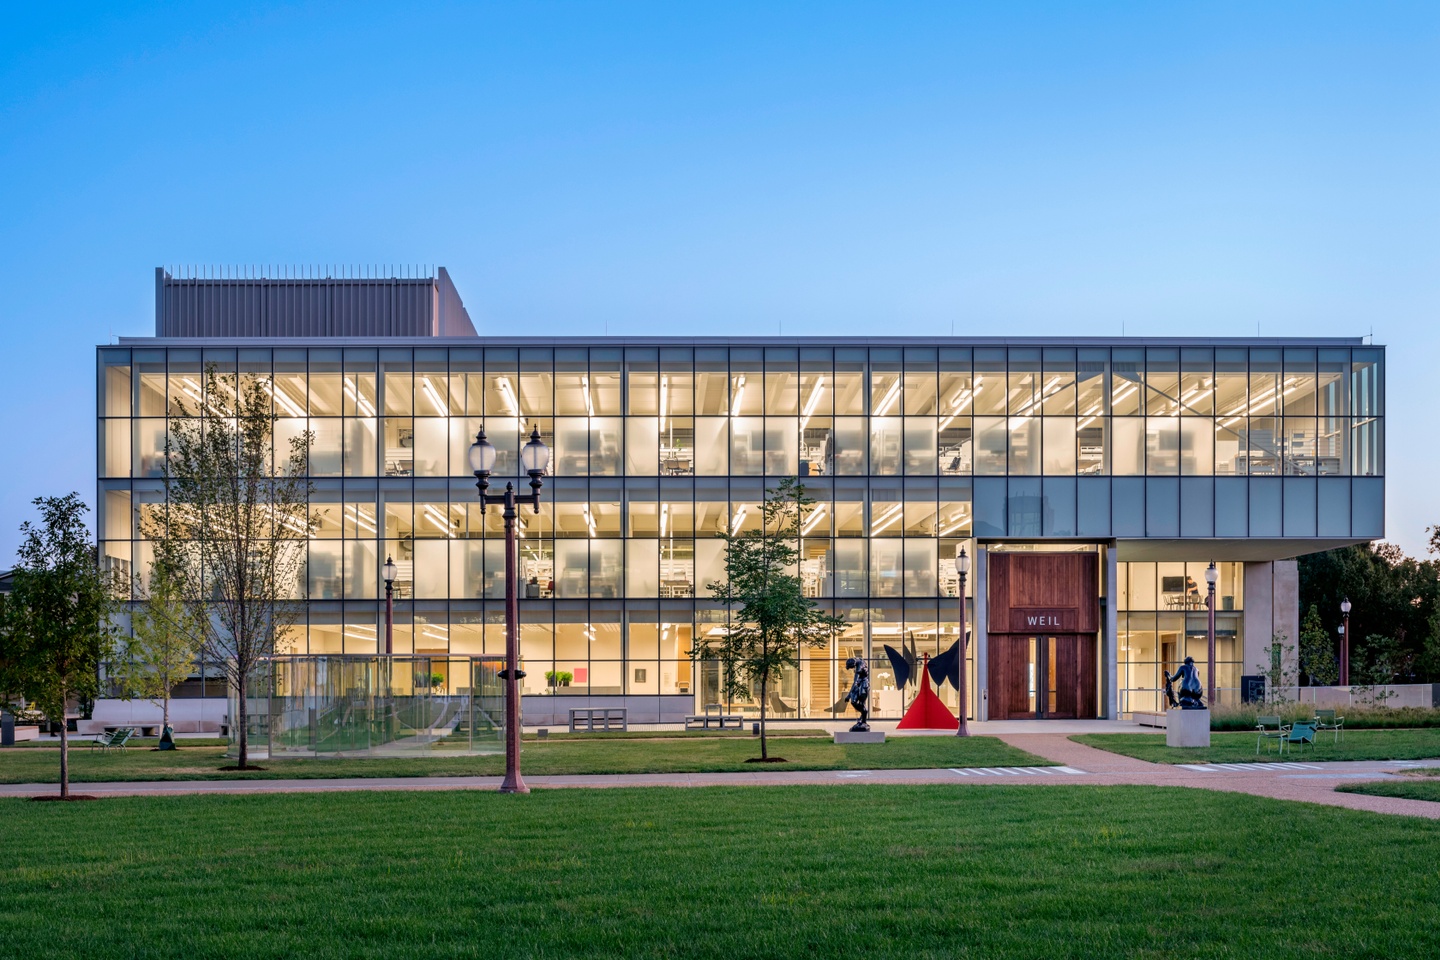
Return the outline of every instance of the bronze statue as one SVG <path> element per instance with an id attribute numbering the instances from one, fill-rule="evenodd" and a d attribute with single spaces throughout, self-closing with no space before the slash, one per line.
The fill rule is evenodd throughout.
<path id="1" fill-rule="evenodd" d="M 1202 698 L 1202 687 L 1192 657 L 1187 656 L 1183 663 L 1173 675 L 1162 674 L 1165 679 L 1165 692 L 1169 706 L 1184 709 L 1204 709 L 1205 705 Z M 1177 700 L 1172 684 L 1176 679 L 1180 680 L 1180 692 Z"/>
<path id="2" fill-rule="evenodd" d="M 860 713 L 860 719 L 849 729 L 853 732 L 865 732 L 870 730 L 868 719 L 869 713 L 870 681 L 868 664 L 864 659 L 852 657 L 845 661 L 846 668 L 854 671 L 852 686 L 845 699 Z"/>

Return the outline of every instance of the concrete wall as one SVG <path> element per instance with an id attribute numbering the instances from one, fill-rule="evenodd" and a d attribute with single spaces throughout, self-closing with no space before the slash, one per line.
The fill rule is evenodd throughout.
<path id="1" fill-rule="evenodd" d="M 683 723 L 686 716 L 696 714 L 694 698 L 689 695 L 662 696 L 658 695 L 614 696 L 560 696 L 543 695 L 539 696 L 521 696 L 522 725 L 529 727 L 538 726 L 569 728 L 569 709 L 594 708 L 625 708 L 628 724 Z"/>
<path id="2" fill-rule="evenodd" d="M 1289 653 L 1287 669 L 1294 670 L 1298 664 L 1299 614 L 1298 563 L 1293 560 L 1246 562 L 1244 568 L 1243 620 L 1244 628 L 1242 671 L 1246 674 L 1264 672 L 1270 663 L 1272 638 L 1283 633 L 1285 638 L 1283 646 L 1296 648 Z"/>
<path id="3" fill-rule="evenodd" d="M 1440 684 L 1394 684 L 1382 686 L 1327 686 L 1286 688 L 1283 692 L 1287 699 L 1324 708 L 1336 707 L 1340 708 L 1356 705 L 1370 706 L 1434 708 L 1440 701 Z"/>
<path id="4" fill-rule="evenodd" d="M 161 722 L 162 712 L 160 705 L 147 700 L 97 699 L 91 720 L 79 720 L 76 730 L 83 735 L 103 732 L 106 726 L 130 726 L 157 725 Z M 228 699 L 221 697 L 172 699 L 170 703 L 171 724 L 176 733 L 219 732 L 228 711 Z"/>

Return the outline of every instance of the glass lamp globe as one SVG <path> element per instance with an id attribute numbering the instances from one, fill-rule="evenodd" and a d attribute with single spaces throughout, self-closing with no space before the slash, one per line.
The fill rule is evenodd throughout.
<path id="1" fill-rule="evenodd" d="M 963 546 L 955 558 L 955 568 L 958 575 L 962 576 L 967 576 L 970 571 L 971 565 L 971 561 L 965 549 Z"/>
<path id="2" fill-rule="evenodd" d="M 477 475 L 488 475 L 492 472 L 496 462 L 497 454 L 495 447 L 488 441 L 483 428 L 477 434 L 475 442 L 470 446 L 468 453 L 468 459 L 472 472 Z"/>
<path id="3" fill-rule="evenodd" d="M 544 473 L 550 459 L 550 449 L 543 442 L 538 431 L 538 426 L 534 426 L 529 440 L 521 450 L 521 461 L 523 469 L 531 476 L 537 476 Z"/>
<path id="4" fill-rule="evenodd" d="M 1218 580 L 1218 570 L 1212 561 L 1205 571 L 1205 578 L 1208 584 L 1215 585 Z"/>
<path id="5" fill-rule="evenodd" d="M 397 568 L 391 557 L 387 556 L 386 562 L 383 567 L 383 572 L 384 580 L 388 583 L 393 583 L 397 574 Z"/>

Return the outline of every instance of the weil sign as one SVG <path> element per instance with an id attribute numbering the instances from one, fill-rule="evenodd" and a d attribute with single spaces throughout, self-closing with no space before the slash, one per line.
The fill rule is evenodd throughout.
<path id="1" fill-rule="evenodd" d="M 989 551 L 987 555 L 989 604 L 987 627 L 990 633 L 1051 635 L 1096 633 L 1099 629 L 1098 555 L 1094 553 L 1058 553 Z"/>

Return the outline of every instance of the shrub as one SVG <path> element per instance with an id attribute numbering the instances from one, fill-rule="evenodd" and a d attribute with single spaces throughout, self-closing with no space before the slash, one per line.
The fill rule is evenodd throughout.
<path id="1" fill-rule="evenodd" d="M 1411 707 L 1392 708 L 1352 705 L 1335 708 L 1338 715 L 1345 717 L 1345 729 L 1390 729 L 1440 727 L 1440 709 Z M 1283 705 L 1252 705 L 1219 708 L 1211 712 L 1211 729 L 1219 731 L 1232 730 L 1254 730 L 1258 715 L 1274 716 L 1279 715 L 1286 723 L 1315 717 L 1315 705 L 1307 703 L 1288 703 Z"/>

